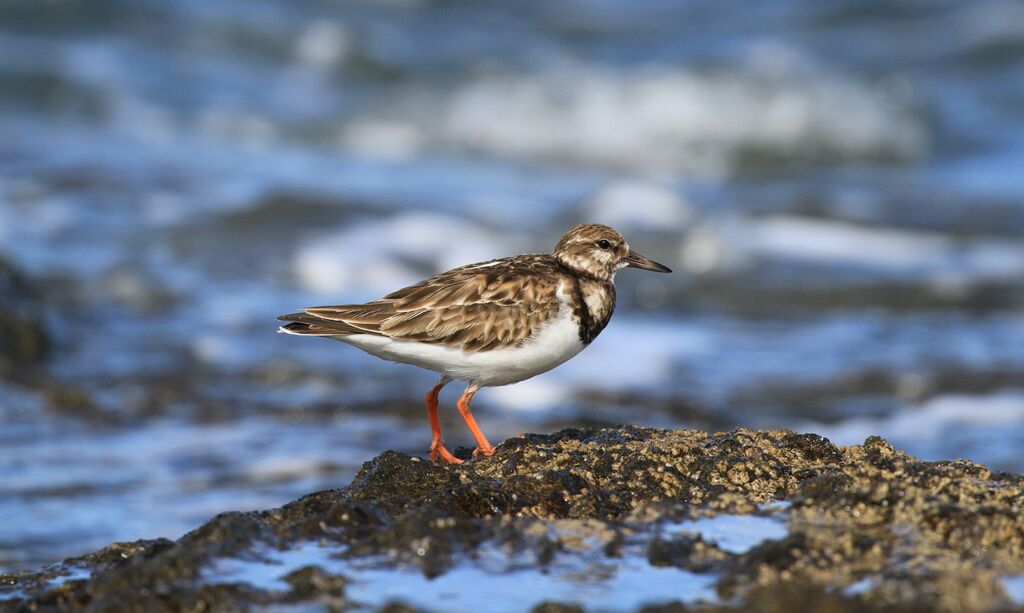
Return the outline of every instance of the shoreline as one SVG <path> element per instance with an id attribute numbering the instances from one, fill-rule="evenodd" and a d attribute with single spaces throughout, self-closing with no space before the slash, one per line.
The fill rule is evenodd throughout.
<path id="1" fill-rule="evenodd" d="M 714 609 L 757 603 L 762 611 L 793 607 L 924 608 L 935 610 L 1005 610 L 1020 607 L 1018 577 L 1024 576 L 1024 478 L 963 461 L 922 462 L 871 436 L 864 444 L 839 448 L 820 436 L 783 430 L 716 433 L 623 426 L 614 428 L 576 429 L 506 440 L 495 455 L 450 468 L 390 450 L 365 463 L 350 486 L 310 494 L 274 510 L 223 513 L 175 542 L 162 539 L 121 543 L 35 571 L 0 575 L 0 610 L 243 610 L 291 606 L 333 610 L 373 610 L 400 603 L 408 610 L 456 609 L 466 594 L 507 591 L 520 601 L 511 610 L 639 610 L 645 606 Z"/>

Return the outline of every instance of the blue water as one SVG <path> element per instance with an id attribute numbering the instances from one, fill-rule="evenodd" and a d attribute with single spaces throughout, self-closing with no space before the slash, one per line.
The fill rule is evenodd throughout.
<path id="1" fill-rule="evenodd" d="M 821 2 L 725 3 L 589 1 L 493 3 L 404 0 L 389 2 L 55 2 L 10 0 L 0 5 L 0 252 L 38 280 L 58 346 L 45 371 L 48 384 L 79 391 L 87 403 L 8 382 L 0 390 L 0 568 L 31 568 L 117 540 L 180 535 L 220 510 L 272 507 L 315 489 L 344 485 L 366 459 L 387 448 L 422 454 L 429 439 L 419 402 L 433 375 L 380 362 L 339 344 L 274 335 L 274 316 L 303 306 L 370 299 L 446 267 L 519 252 L 548 250 L 570 224 L 586 221 L 613 222 L 638 250 L 676 269 L 676 275 L 620 274 L 620 306 L 610 326 L 590 349 L 551 374 L 477 395 L 477 417 L 491 439 L 578 424 L 642 423 L 667 427 L 790 427 L 821 432 L 847 444 L 877 433 L 928 459 L 967 457 L 1000 469 L 1024 471 L 1024 273 L 1024 13 L 1019 2 Z M 450 409 L 457 389 L 444 394 L 446 439 L 457 446 L 473 442 Z"/>
<path id="2" fill-rule="evenodd" d="M 604 557 L 600 551 L 574 551 L 562 554 L 542 573 L 535 572 L 502 551 L 500 547 L 489 543 L 474 553 L 474 560 L 461 563 L 436 577 L 427 578 L 418 568 L 392 568 L 393 564 L 383 560 L 376 565 L 337 559 L 343 552 L 309 543 L 286 552 L 268 551 L 262 553 L 266 560 L 217 559 L 203 575 L 207 583 L 242 583 L 268 590 L 287 591 L 290 587 L 283 577 L 299 568 L 314 565 L 328 572 L 346 576 L 345 594 L 357 610 L 376 610 L 394 601 L 426 610 L 438 610 L 438 602 L 453 610 L 469 610 L 483 599 L 491 601 L 490 608 L 500 612 L 515 612 L 547 602 L 574 602 L 596 611 L 618 611 L 635 609 L 645 605 L 675 602 L 717 601 L 713 575 L 699 575 L 680 568 L 652 566 L 641 552 L 629 552 L 617 558 Z"/>

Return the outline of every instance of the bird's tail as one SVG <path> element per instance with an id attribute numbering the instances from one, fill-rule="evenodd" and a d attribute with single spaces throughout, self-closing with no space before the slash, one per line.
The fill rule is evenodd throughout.
<path id="1" fill-rule="evenodd" d="M 354 326 L 343 321 L 324 319 L 304 312 L 278 316 L 278 320 L 290 322 L 278 328 L 278 333 L 313 336 L 331 336 L 361 334 L 372 334 L 372 332 Z"/>

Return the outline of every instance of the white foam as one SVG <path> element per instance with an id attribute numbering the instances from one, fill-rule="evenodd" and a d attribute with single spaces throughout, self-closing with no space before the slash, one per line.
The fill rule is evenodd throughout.
<path id="1" fill-rule="evenodd" d="M 701 273 L 716 270 L 730 270 L 749 265 L 760 259 L 785 260 L 823 265 L 852 267 L 877 273 L 901 276 L 914 275 L 938 284 L 963 283 L 980 280 L 1024 277 L 1024 247 L 1015 242 L 990 239 L 975 242 L 957 240 L 947 235 L 932 232 L 864 226 L 844 221 L 786 215 L 760 217 L 726 216 L 706 221 L 689 233 L 681 248 L 681 259 L 692 272 Z"/>
<path id="2" fill-rule="evenodd" d="M 401 160 L 410 159 L 422 150 L 424 145 L 424 138 L 421 131 L 406 123 L 381 119 L 369 119 L 361 121 L 357 121 L 346 127 L 341 136 L 342 143 L 354 152 L 369 157 L 392 160 Z"/>
<path id="3" fill-rule="evenodd" d="M 478 553 L 476 560 L 463 563 L 436 577 L 428 578 L 416 569 L 374 567 L 364 561 L 336 558 L 344 549 L 322 547 L 310 542 L 288 551 L 267 551 L 263 560 L 218 559 L 203 575 L 207 582 L 247 583 L 259 588 L 284 591 L 290 588 L 282 577 L 300 568 L 315 565 L 330 573 L 346 576 L 345 599 L 375 609 L 394 601 L 429 610 L 437 610 L 438 603 L 444 603 L 444 610 L 473 610 L 486 598 L 488 610 L 499 612 L 528 610 L 544 601 L 585 604 L 587 610 L 606 611 L 632 610 L 644 605 L 675 601 L 692 602 L 717 600 L 713 587 L 715 575 L 699 575 L 676 568 L 651 566 L 643 555 L 626 555 L 618 558 L 584 559 L 577 562 L 556 561 L 542 572 L 511 567 L 507 557 L 488 548 Z"/>
<path id="4" fill-rule="evenodd" d="M 246 468 L 245 475 L 254 481 L 259 483 L 294 480 L 318 474 L 324 465 L 326 458 L 315 455 L 308 457 L 296 457 L 290 454 L 286 455 L 262 455 Z"/>
<path id="5" fill-rule="evenodd" d="M 760 252 L 776 256 L 825 263 L 843 263 L 869 266 L 911 269 L 928 267 L 935 261 L 946 257 L 949 247 L 948 239 L 938 234 L 864 227 L 846 222 L 788 216 L 776 216 L 756 220 L 751 225 L 752 247 Z"/>
<path id="6" fill-rule="evenodd" d="M 735 69 L 711 71 L 660 66 L 626 72 L 586 65 L 564 64 L 541 74 L 490 74 L 464 84 L 435 105 L 446 119 L 438 126 L 424 124 L 422 117 L 435 117 L 431 112 L 405 118 L 435 139 L 450 146 L 508 156 L 547 159 L 625 169 L 645 174 L 677 176 L 681 172 L 717 175 L 728 172 L 748 151 L 786 158 L 876 159 L 880 157 L 915 158 L 928 146 L 924 124 L 894 92 L 814 70 L 791 56 L 772 65 L 754 61 Z"/>
<path id="7" fill-rule="evenodd" d="M 657 182 L 634 180 L 619 180 L 604 186 L 585 203 L 583 212 L 589 221 L 608 224 L 620 230 L 634 228 L 639 229 L 665 231 L 678 230 L 691 220 L 693 213 L 691 206 L 685 202 L 679 192 Z"/>
<path id="8" fill-rule="evenodd" d="M 679 534 L 698 534 L 706 541 L 715 543 L 721 550 L 736 554 L 742 554 L 765 541 L 782 539 L 788 536 L 788 531 L 783 521 L 779 518 L 748 515 L 720 515 L 710 518 L 702 518 L 671 523 L 665 526 L 663 533 L 668 536 Z"/>
<path id="9" fill-rule="evenodd" d="M 571 388 L 558 382 L 556 377 L 546 377 L 540 376 L 520 382 L 512 386 L 499 387 L 488 390 L 486 394 L 486 402 L 510 410 L 516 411 L 545 413 L 565 402 L 571 397 Z"/>
<path id="10" fill-rule="evenodd" d="M 988 2 L 984 3 L 968 3 L 958 7 L 956 14 L 950 17 L 963 28 L 964 35 L 972 43 L 980 47 L 998 48 L 999 45 L 1016 44 L 1024 35 L 1024 7 L 1017 3 L 1009 2 Z"/>
<path id="11" fill-rule="evenodd" d="M 686 235 L 680 246 L 679 259 L 687 270 L 693 274 L 718 273 L 733 271 L 749 265 L 753 259 L 749 231 L 739 218 L 732 216 L 722 216 L 717 218 L 704 221 L 691 229 Z"/>
<path id="12" fill-rule="evenodd" d="M 833 425 L 809 424 L 795 429 L 818 432 L 839 445 L 859 444 L 869 436 L 878 435 L 899 442 L 914 442 L 919 445 L 928 441 L 940 439 L 954 430 L 969 427 L 993 428 L 1024 425 L 1024 392 L 1006 391 L 987 395 L 952 395 L 940 396 L 919 405 L 909 406 L 885 417 L 860 417 L 848 419 Z"/>
<path id="13" fill-rule="evenodd" d="M 875 582 L 872 578 L 867 577 L 845 587 L 842 591 L 843 594 L 849 596 L 856 596 L 868 593 L 870 591 L 874 588 Z"/>
<path id="14" fill-rule="evenodd" d="M 336 20 L 316 19 L 301 32 L 296 41 L 294 49 L 295 56 L 302 62 L 315 67 L 326 70 L 331 69 L 343 62 L 351 53 L 353 45 L 352 35 L 345 26 Z"/>
<path id="15" fill-rule="evenodd" d="M 419 213 L 402 213 L 380 220 L 376 220 L 344 228 L 340 231 L 308 242 L 300 248 L 294 257 L 293 267 L 300 284 L 306 289 L 321 294 L 383 294 L 420 280 L 424 275 L 423 270 L 442 271 L 469 263 L 510 255 L 515 251 L 505 246 L 501 236 L 464 219 L 439 214 Z"/>
<path id="16" fill-rule="evenodd" d="M 418 572 L 385 569 L 363 570 L 355 574 L 352 582 L 346 585 L 346 595 L 356 601 L 380 606 L 390 601 L 398 601 L 433 610 L 437 603 L 444 603 L 443 610 L 468 611 L 477 607 L 486 598 L 488 611 L 511 613 L 528 610 L 544 602 L 578 603 L 593 611 L 618 611 L 635 610 L 644 606 L 676 601 L 691 602 L 717 600 L 713 587 L 716 576 L 703 576 L 673 567 L 655 567 L 635 555 L 570 570 L 550 569 L 546 572 L 517 570 L 495 573 L 473 566 L 458 567 L 430 580 Z"/>

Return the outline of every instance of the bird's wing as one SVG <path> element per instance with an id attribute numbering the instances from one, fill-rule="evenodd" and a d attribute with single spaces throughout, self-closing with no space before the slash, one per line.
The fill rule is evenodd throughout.
<path id="1" fill-rule="evenodd" d="M 471 265 L 445 272 L 371 302 L 362 304 L 312 307 L 301 313 L 280 317 L 308 329 L 309 334 L 377 334 L 397 339 L 444 344 L 473 352 L 517 345 L 531 336 L 539 326 L 557 315 L 561 306 L 557 293 L 560 279 L 555 268 L 541 256 L 520 256 Z"/>

